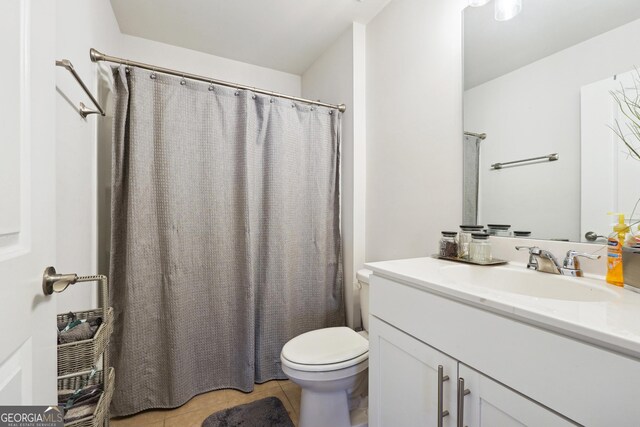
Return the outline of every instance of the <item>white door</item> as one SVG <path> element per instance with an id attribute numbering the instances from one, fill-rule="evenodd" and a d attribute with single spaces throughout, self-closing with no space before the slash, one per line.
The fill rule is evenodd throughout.
<path id="1" fill-rule="evenodd" d="M 397 329 L 371 316 L 369 332 L 369 377 L 370 385 L 369 408 L 369 426 L 374 427 L 387 427 L 438 426 L 439 413 L 449 412 L 449 415 L 442 417 L 442 426 L 455 426 L 455 398 L 457 362 L 453 359 Z M 440 382 L 438 369 L 442 365 L 442 375 L 451 379 Z M 442 400 L 438 395 L 439 383 L 442 387 Z"/>
<path id="2" fill-rule="evenodd" d="M 464 378 L 464 388 L 470 391 L 464 398 L 463 412 L 464 426 L 473 427 L 521 427 L 525 426 L 536 427 L 542 426 L 549 427 L 566 427 L 575 425 L 559 415 L 476 371 L 461 363 L 459 363 L 459 378 Z"/>
<path id="3" fill-rule="evenodd" d="M 56 405 L 56 360 L 55 303 L 51 297 L 44 297 L 41 288 L 42 273 L 45 267 L 54 263 L 55 185 L 54 165 L 55 125 L 54 99 L 55 93 L 55 2 L 50 0 L 1 0 L 0 5 L 0 78 L 2 85 L 0 105 L 0 405 Z"/>

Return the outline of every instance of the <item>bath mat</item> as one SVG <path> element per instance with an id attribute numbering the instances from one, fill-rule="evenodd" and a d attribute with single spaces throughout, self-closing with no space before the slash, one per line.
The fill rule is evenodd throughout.
<path id="1" fill-rule="evenodd" d="M 249 403 L 240 405 L 217 412 L 211 415 L 203 421 L 202 427 L 295 427 L 281 401 L 276 397 L 268 397 Z"/>

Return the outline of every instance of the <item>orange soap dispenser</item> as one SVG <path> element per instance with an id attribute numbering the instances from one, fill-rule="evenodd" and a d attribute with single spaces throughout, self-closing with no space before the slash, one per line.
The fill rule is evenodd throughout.
<path id="1" fill-rule="evenodd" d="M 613 227 L 614 232 L 608 239 L 607 268 L 606 281 L 611 284 L 622 287 L 623 285 L 624 287 L 622 257 L 622 247 L 625 241 L 626 235 L 630 229 L 624 220 L 624 214 L 616 213 L 611 213 L 611 215 L 618 215 L 618 223 Z"/>

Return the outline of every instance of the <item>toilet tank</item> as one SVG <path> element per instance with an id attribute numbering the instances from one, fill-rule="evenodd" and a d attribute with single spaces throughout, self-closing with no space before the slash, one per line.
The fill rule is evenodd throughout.
<path id="1" fill-rule="evenodd" d="M 369 328 L 369 281 L 372 271 L 366 269 L 362 269 L 357 271 L 356 276 L 359 284 L 360 292 L 360 306 L 362 321 L 362 325 L 364 330 L 368 332 Z"/>

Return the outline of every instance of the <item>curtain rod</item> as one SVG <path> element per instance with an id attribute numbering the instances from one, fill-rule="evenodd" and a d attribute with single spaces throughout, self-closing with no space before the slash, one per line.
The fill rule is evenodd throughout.
<path id="1" fill-rule="evenodd" d="M 247 90 L 258 93 L 291 100 L 309 104 L 322 106 L 344 112 L 347 107 L 343 104 L 335 105 L 292 96 L 270 91 L 259 89 L 252 87 L 233 83 L 198 75 L 179 71 L 121 58 L 116 57 L 104 54 L 91 47 L 90 52 L 90 57 L 92 62 L 96 62 L 103 61 L 126 65 L 161 73 L 219 85 L 238 89 Z"/>

